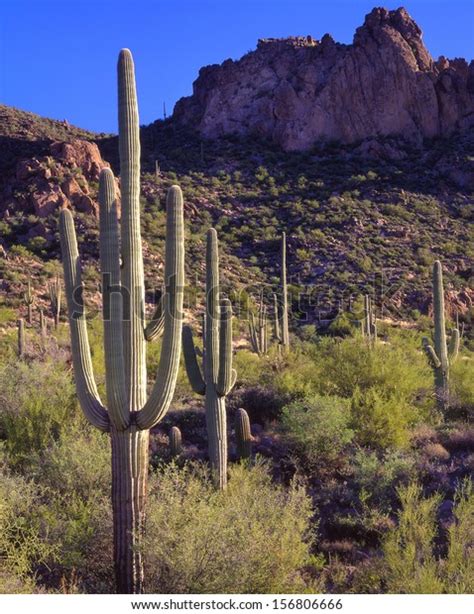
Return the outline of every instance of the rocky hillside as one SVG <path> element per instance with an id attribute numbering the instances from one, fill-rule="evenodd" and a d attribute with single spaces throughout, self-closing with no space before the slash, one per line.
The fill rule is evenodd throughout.
<path id="1" fill-rule="evenodd" d="M 237 61 L 227 60 L 223 64 L 203 67 L 193 85 L 193 96 L 179 100 L 173 115 L 179 123 L 197 127 L 203 137 L 210 138 L 231 134 L 264 136 L 279 144 L 284 150 L 306 150 L 319 142 L 335 140 L 350 143 L 377 136 L 399 135 L 418 143 L 424 138 L 450 134 L 457 129 L 464 130 L 474 124 L 474 64 L 458 58 L 451 60 L 441 57 L 435 62 L 422 42 L 422 31 L 403 8 L 392 11 L 376 7 L 356 31 L 352 45 L 337 44 L 328 33 L 319 41 L 310 36 L 282 39 L 260 39 L 256 49 Z"/>
<path id="2" fill-rule="evenodd" d="M 196 288 L 202 283 L 204 236 L 209 225 L 217 227 L 222 245 L 222 269 L 226 291 L 242 299 L 263 281 L 269 292 L 278 280 L 278 238 L 282 230 L 287 231 L 289 272 L 294 316 L 304 323 L 330 319 L 353 297 L 373 291 L 379 311 L 397 320 L 416 319 L 420 313 L 429 313 L 431 299 L 430 268 L 435 257 L 444 261 L 448 311 L 469 325 L 474 316 L 473 249 L 474 130 L 466 122 L 450 135 L 421 140 L 399 136 L 371 137 L 352 143 L 320 141 L 309 150 L 287 152 L 275 147 L 272 135 L 226 134 L 210 142 L 183 120 L 185 109 L 196 109 L 196 98 L 181 103 L 174 117 L 142 128 L 142 218 L 148 290 L 159 288 L 162 263 L 165 191 L 173 182 L 182 185 L 185 201 L 187 272 L 190 285 Z M 0 287 L 3 301 L 19 306 L 29 276 L 39 274 L 34 287 L 44 294 L 37 298 L 47 301 L 46 278 L 60 268 L 57 223 L 58 212 L 63 207 L 73 208 L 90 291 L 98 296 L 97 190 L 99 169 L 109 164 L 119 176 L 117 137 L 95 133 L 0 105 Z M 353 46 L 340 46 L 325 37 L 321 42 L 297 39 L 280 42 L 261 42 L 257 51 L 240 61 L 245 63 L 262 54 L 283 58 L 314 57 L 330 48 L 345 61 L 371 39 L 379 38 L 379 57 L 394 58 L 393 36 L 404 46 L 411 31 L 411 54 L 424 69 L 418 71 L 417 81 L 425 82 L 428 69 L 437 70 L 421 44 L 420 32 L 403 10 L 392 12 L 375 9 L 358 32 Z M 354 117 L 376 121 L 377 114 L 361 113 L 354 95 Z M 382 105 L 379 120 L 402 117 Z M 368 107 L 378 107 L 375 87 L 367 99 Z M 455 77 L 462 63 L 456 62 L 443 73 Z M 462 108 L 446 101 L 444 114 Z M 326 74 L 328 84 L 334 79 L 335 71 Z M 469 92 L 460 85 L 455 92 Z"/>

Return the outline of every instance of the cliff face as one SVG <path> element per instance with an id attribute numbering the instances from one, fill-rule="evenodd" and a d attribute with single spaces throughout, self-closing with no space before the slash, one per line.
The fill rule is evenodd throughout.
<path id="1" fill-rule="evenodd" d="M 182 99 L 176 105 L 173 117 L 179 123 L 196 127 L 205 138 L 213 138 L 228 134 L 255 134 L 270 138 L 287 150 L 303 150 L 322 140 L 335 140 L 348 143 L 375 136 L 398 135 L 419 142 L 422 138 L 449 134 L 457 129 L 463 130 L 474 124 L 474 60 L 469 64 L 463 59 L 433 61 L 423 43 L 421 30 L 403 8 L 392 11 L 377 7 L 367 16 L 363 25 L 356 31 L 352 45 L 337 44 L 327 33 L 319 42 L 311 37 L 260 40 L 256 49 L 237 61 L 228 60 L 221 64 L 202 68 L 193 86 L 193 95 Z"/>

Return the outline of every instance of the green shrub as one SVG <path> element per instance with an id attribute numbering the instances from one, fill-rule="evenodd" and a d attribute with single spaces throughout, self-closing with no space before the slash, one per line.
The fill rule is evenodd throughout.
<path id="1" fill-rule="evenodd" d="M 394 394 L 387 395 L 384 389 L 373 387 L 363 391 L 357 388 L 352 398 L 351 405 L 352 423 L 355 433 L 355 439 L 359 444 L 373 447 L 384 448 L 390 447 L 403 448 L 407 446 L 410 440 L 410 429 L 417 421 L 419 413 L 402 396 Z"/>
<path id="2" fill-rule="evenodd" d="M 31 575 L 35 567 L 39 564 L 54 556 L 54 550 L 45 538 L 45 527 L 42 521 L 44 508 L 40 490 L 32 481 L 28 481 L 18 475 L 12 476 L 5 466 L 0 466 L 0 589 L 4 592 L 21 592 L 26 589 L 33 590 L 34 584 Z"/>
<path id="3" fill-rule="evenodd" d="M 294 402 L 284 407 L 281 418 L 283 437 L 296 452 L 300 456 L 312 467 L 336 460 L 343 448 L 352 440 L 353 432 L 349 427 L 350 419 L 350 405 L 347 400 L 336 397 L 325 397 L 314 395 Z"/>
<path id="4" fill-rule="evenodd" d="M 310 532 L 311 502 L 302 488 L 294 484 L 289 490 L 273 485 L 266 469 L 261 464 L 251 469 L 238 465 L 231 468 L 228 489 L 223 492 L 216 492 L 203 469 L 197 466 L 180 470 L 175 466 L 168 466 L 151 480 L 151 494 L 148 504 L 146 537 L 144 546 L 147 592 L 154 593 L 264 593 L 299 592 L 307 589 L 301 571 L 310 561 L 310 547 L 313 539 Z"/>
<path id="5" fill-rule="evenodd" d="M 67 428 L 76 408 L 75 394 L 71 379 L 65 368 L 52 361 L 31 363 L 15 362 L 0 368 L 0 436 L 6 440 L 5 446 L 9 461 L 13 465 L 28 464 L 35 452 L 43 450 Z"/>
<path id="6" fill-rule="evenodd" d="M 436 515 L 441 499 L 440 495 L 434 495 L 428 498 L 423 498 L 421 486 L 413 483 L 399 490 L 401 505 L 398 521 L 398 526 L 387 535 L 383 544 L 382 581 L 389 593 L 472 593 L 474 588 L 474 495 L 472 483 L 467 480 L 456 491 L 453 523 L 448 530 L 446 556 L 442 558 L 435 557 L 435 542 L 438 531 Z"/>

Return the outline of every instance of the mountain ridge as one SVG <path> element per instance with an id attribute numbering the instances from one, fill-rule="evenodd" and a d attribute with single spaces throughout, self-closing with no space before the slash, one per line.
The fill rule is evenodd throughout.
<path id="1" fill-rule="evenodd" d="M 423 43 L 421 30 L 403 7 L 393 11 L 375 7 L 366 17 L 363 25 L 356 30 L 353 43 L 349 45 L 337 43 L 328 33 L 319 41 L 310 36 L 281 39 L 260 39 L 257 48 L 236 61 L 230 60 L 202 68 L 193 86 L 193 95 L 178 100 L 173 114 L 174 120 L 183 125 L 194 126 L 203 138 L 214 138 L 228 134 L 255 135 L 268 138 L 286 150 L 305 150 L 322 141 L 356 142 L 370 137 L 397 136 L 419 143 L 425 138 L 450 135 L 456 130 L 464 131 L 474 124 L 474 63 L 459 58 L 449 60 L 442 56 L 434 62 Z"/>

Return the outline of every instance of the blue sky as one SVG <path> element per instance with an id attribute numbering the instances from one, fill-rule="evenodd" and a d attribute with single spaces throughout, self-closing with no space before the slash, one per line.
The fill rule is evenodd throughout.
<path id="1" fill-rule="evenodd" d="M 318 39 L 328 31 L 339 42 L 351 43 L 355 28 L 362 24 L 365 14 L 378 4 L 393 9 L 403 1 L 356 0 L 121 0 L 0 0 L 0 102 L 54 118 L 63 119 L 90 130 L 116 132 L 116 57 L 120 48 L 129 47 L 133 52 L 136 64 L 141 123 L 145 124 L 163 116 L 164 101 L 169 115 L 177 99 L 192 92 L 192 84 L 201 66 L 221 62 L 229 57 L 235 59 L 254 48 L 259 37 L 278 37 L 310 34 Z M 474 58 L 474 0 L 406 0 L 403 5 L 422 28 L 426 45 L 435 58 L 439 56 Z"/>

